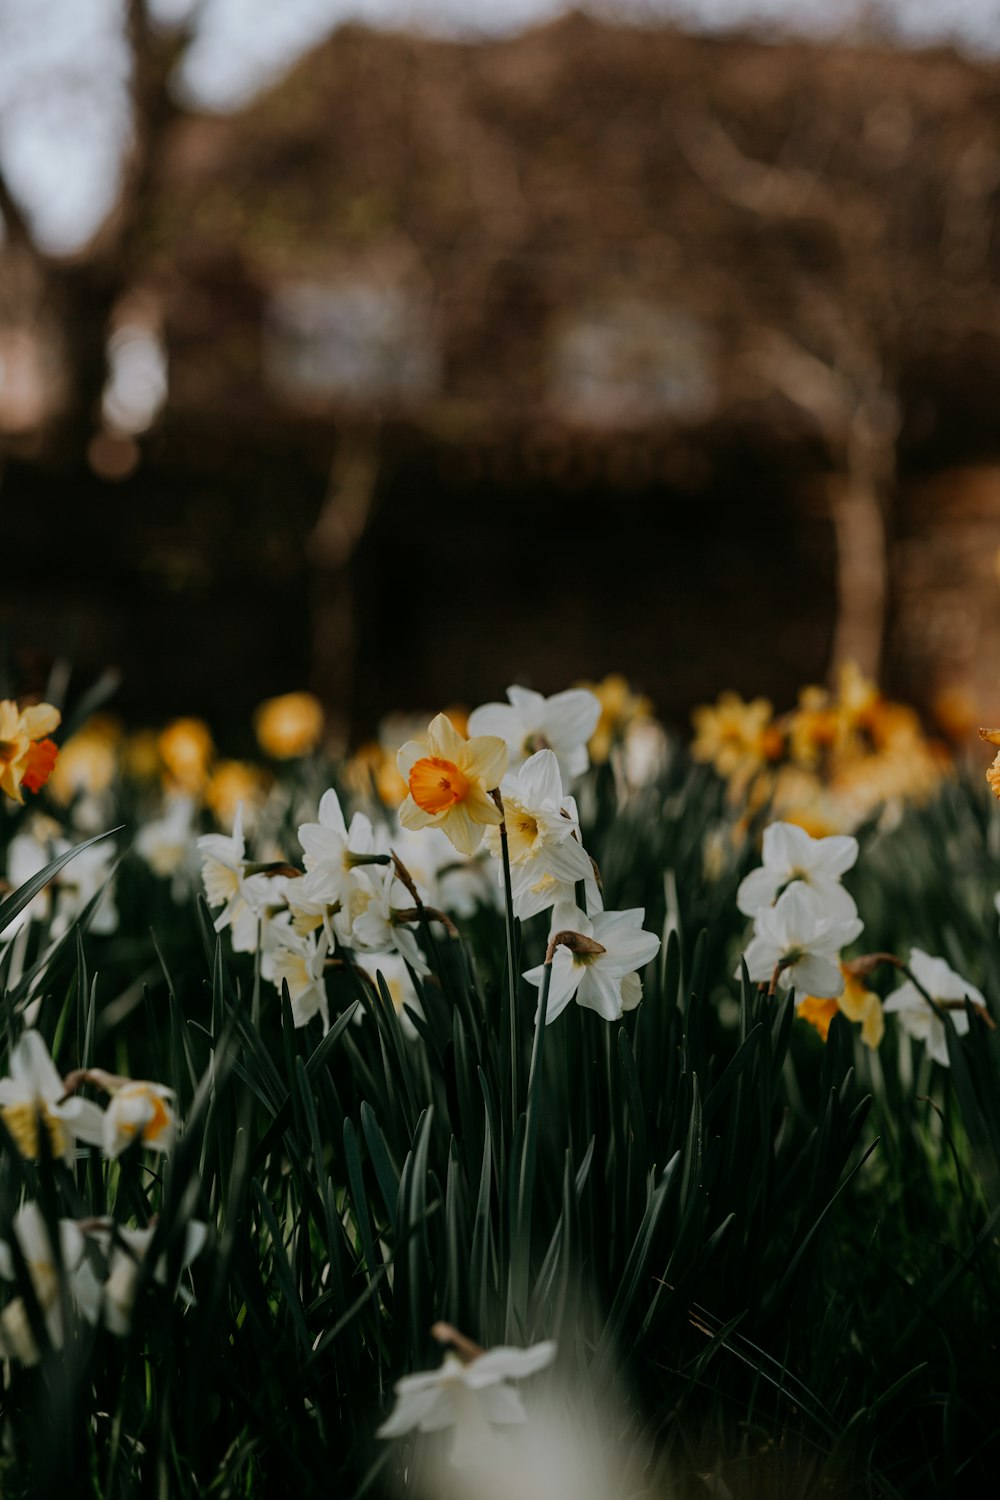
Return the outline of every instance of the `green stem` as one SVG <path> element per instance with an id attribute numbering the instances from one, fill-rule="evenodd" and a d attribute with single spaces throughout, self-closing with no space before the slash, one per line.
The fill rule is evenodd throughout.
<path id="1" fill-rule="evenodd" d="M 501 852 L 505 899 L 505 916 L 509 1003 L 511 1090 L 511 1104 L 512 1120 L 516 1126 L 518 1111 L 518 1050 L 517 981 L 514 951 L 514 915 L 507 829 L 505 816 L 500 825 Z M 504 812 L 502 800 L 499 790 L 494 790 L 491 795 L 500 812 Z"/>
<path id="2" fill-rule="evenodd" d="M 528 1086 L 526 1126 L 518 1196 L 517 1237 L 519 1260 L 518 1293 L 517 1303 L 523 1319 L 527 1314 L 532 1208 L 541 1102 L 541 1081 L 544 1040 L 547 1029 L 547 1013 L 553 961 L 549 957 L 544 964 L 532 1050 Z"/>

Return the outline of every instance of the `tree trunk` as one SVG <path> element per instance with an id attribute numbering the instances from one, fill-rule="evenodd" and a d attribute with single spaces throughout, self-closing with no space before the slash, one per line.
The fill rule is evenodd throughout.
<path id="1" fill-rule="evenodd" d="M 887 527 L 890 501 L 895 488 L 896 466 L 895 443 L 896 423 L 884 413 L 874 414 L 863 407 L 853 418 L 847 443 L 845 472 L 832 477 L 829 484 L 829 505 L 835 533 L 837 612 L 831 659 L 831 676 L 847 661 L 854 662 L 866 676 L 880 680 L 888 610 L 888 566 Z"/>
<path id="2" fill-rule="evenodd" d="M 342 431 L 338 436 L 327 492 L 317 521 L 307 543 L 312 623 L 311 686 L 326 709 L 330 750 L 345 749 L 350 729 L 350 710 L 358 645 L 356 617 L 350 563 L 371 516 L 377 487 L 379 453 L 377 428 Z"/>

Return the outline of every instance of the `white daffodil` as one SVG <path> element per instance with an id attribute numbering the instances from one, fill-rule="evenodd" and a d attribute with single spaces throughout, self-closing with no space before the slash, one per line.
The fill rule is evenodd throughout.
<path id="1" fill-rule="evenodd" d="M 576 882 L 561 881 L 547 871 L 539 872 L 529 867 L 521 867 L 511 871 L 513 907 L 515 916 L 523 921 L 558 904 L 574 905 L 576 901 Z M 586 907 L 592 915 L 603 911 L 603 899 L 592 870 L 585 879 Z"/>
<path id="2" fill-rule="evenodd" d="M 261 916 L 275 895 L 270 879 L 264 874 L 245 875 L 246 853 L 243 829 L 243 806 L 237 807 L 231 836 L 213 834 L 201 836 L 196 843 L 202 858 L 202 878 L 209 907 L 223 907 L 214 924 L 217 933 L 230 927 L 232 947 L 235 952 L 256 952 L 260 939 Z"/>
<path id="3" fill-rule="evenodd" d="M 517 767 L 538 750 L 549 748 L 555 753 L 565 785 L 586 770 L 589 764 L 587 745 L 600 718 L 601 706 L 596 695 L 585 689 L 570 689 L 547 698 L 535 691 L 512 685 L 507 690 L 509 704 L 489 703 L 478 708 L 469 716 L 469 733 L 475 735 L 496 735 L 507 743 L 512 767 Z"/>
<path id="4" fill-rule="evenodd" d="M 660 947 L 660 938 L 643 929 L 644 909 L 639 908 L 618 912 L 600 912 L 589 918 L 572 903 L 561 903 L 553 909 L 550 933 L 550 948 L 554 945 L 546 1017 L 547 1025 L 555 1020 L 575 996 L 578 1004 L 594 1010 L 609 1022 L 619 1019 L 624 1010 L 633 1009 L 642 998 L 642 987 L 637 971 L 655 957 Z M 523 977 L 541 991 L 547 965 L 543 963 L 526 972 Z"/>
<path id="5" fill-rule="evenodd" d="M 525 917 L 519 893 L 536 887 L 546 874 L 566 886 L 594 877 L 592 863 L 582 844 L 575 802 L 564 793 L 558 760 L 552 749 L 542 749 L 531 755 L 518 772 L 506 775 L 501 784 L 512 884 L 515 891 L 515 915 Z M 502 850 L 501 829 L 494 827 L 486 830 L 485 845 L 500 864 Z M 503 881 L 502 865 L 498 870 L 499 882 Z"/>
<path id="6" fill-rule="evenodd" d="M 70 1159 L 76 1140 L 100 1146 L 104 1138 L 104 1112 L 93 1102 L 77 1097 L 65 1098 L 64 1082 L 53 1062 L 45 1041 L 36 1030 L 25 1030 L 11 1053 L 9 1063 L 10 1075 L 0 1080 L 0 1117 L 22 1156 L 36 1160 L 39 1155 L 39 1120 L 47 1132 L 52 1156 Z"/>
<path id="7" fill-rule="evenodd" d="M 423 1011 L 410 972 L 404 959 L 397 953 L 388 952 L 379 955 L 370 963 L 364 965 L 373 983 L 376 974 L 381 975 L 404 1034 L 413 1041 L 417 1036 L 417 1030 L 405 1007 L 422 1015 Z M 357 1025 L 362 1023 L 366 1013 L 363 1006 L 358 1006 L 353 1019 Z"/>
<path id="8" fill-rule="evenodd" d="M 16 890 L 41 871 L 52 857 L 48 833 L 58 834 L 58 826 L 49 820 L 35 818 L 27 832 L 15 835 L 10 842 L 7 853 L 7 878 L 11 887 Z M 44 921 L 50 914 L 52 899 L 51 883 L 41 890 L 3 930 L 8 938 L 33 920 Z"/>
<path id="9" fill-rule="evenodd" d="M 962 1036 L 969 1031 L 969 1021 L 964 1006 L 965 998 L 985 1009 L 985 999 L 979 989 L 964 979 L 942 959 L 933 957 L 918 948 L 911 948 L 908 966 L 919 983 L 942 1009 L 948 1010 L 957 1033 Z M 942 1066 L 950 1066 L 944 1024 L 912 981 L 908 979 L 886 999 L 883 1007 L 884 1013 L 896 1013 L 905 1031 L 915 1039 L 925 1043 L 928 1054 Z"/>
<path id="10" fill-rule="evenodd" d="M 302 824 L 297 832 L 304 852 L 304 864 L 309 884 L 304 894 L 310 901 L 323 900 L 329 905 L 349 906 L 356 870 L 368 862 L 374 851 L 374 837 L 371 821 L 362 813 L 355 813 L 348 828 L 336 792 L 331 788 L 324 793 L 319 805 L 318 822 Z"/>
<path id="11" fill-rule="evenodd" d="M 844 990 L 844 977 L 838 962 L 840 950 L 855 939 L 863 929 L 863 922 L 856 916 L 842 918 L 816 890 L 796 881 L 780 895 L 775 905 L 757 913 L 753 938 L 744 955 L 750 979 L 757 983 L 769 982 L 778 968 L 778 983 L 786 988 L 793 986 L 800 997 L 835 998 Z"/>
<path id="12" fill-rule="evenodd" d="M 287 983 L 294 1027 L 298 1028 L 306 1025 L 318 1012 L 321 1016 L 325 1033 L 329 1027 L 329 1010 L 324 975 L 326 960 L 330 951 L 329 936 L 325 929 L 299 936 L 291 927 L 281 929 L 271 957 L 270 978 L 279 992 L 283 982 Z"/>
<path id="13" fill-rule="evenodd" d="M 171 894 L 176 901 L 183 900 L 194 887 L 197 868 L 194 830 L 197 806 L 194 798 L 186 795 L 169 795 L 165 802 L 162 816 L 143 825 L 139 831 L 135 843 L 136 852 L 157 876 L 171 879 Z"/>
<path id="14" fill-rule="evenodd" d="M 414 881 L 424 903 L 461 917 L 471 917 L 482 907 L 499 909 L 502 905 L 502 891 L 492 880 L 492 867 L 483 850 L 469 859 L 460 855 L 441 828 L 430 827 L 420 830 L 405 829 L 397 820 L 394 828 L 376 837 L 377 847 L 397 856 Z"/>
<path id="15" fill-rule="evenodd" d="M 396 918 L 398 913 L 412 908 L 412 899 L 396 878 L 391 867 L 382 868 L 373 867 L 365 873 L 364 885 L 371 894 L 361 907 L 361 894 L 352 908 L 351 942 L 361 951 L 376 954 L 398 953 L 419 974 L 430 973 L 412 930 Z"/>
<path id="16" fill-rule="evenodd" d="M 500 1346 L 466 1360 L 449 1351 L 438 1370 L 407 1376 L 396 1382 L 396 1406 L 376 1432 L 380 1438 L 395 1438 L 415 1429 L 424 1434 L 455 1426 L 451 1455 L 452 1462 L 463 1467 L 478 1462 L 494 1440 L 493 1425 L 525 1422 L 526 1413 L 518 1393 L 506 1382 L 536 1373 L 551 1363 L 557 1350 L 554 1342 L 543 1342 L 526 1349 Z"/>
<path id="17" fill-rule="evenodd" d="M 794 883 L 800 883 L 821 897 L 825 911 L 836 920 L 847 920 L 858 915 L 853 899 L 840 883 L 840 878 L 856 861 L 859 848 L 858 841 L 852 836 L 837 835 L 815 839 L 799 826 L 777 821 L 766 828 L 763 837 L 763 866 L 746 875 L 737 891 L 737 904 L 740 911 L 751 917 L 772 906 L 782 892 Z"/>
<path id="18" fill-rule="evenodd" d="M 20 1208 L 13 1221 L 12 1229 L 29 1275 L 51 1344 L 56 1349 L 62 1348 L 64 1333 L 57 1258 L 44 1218 L 36 1203 L 30 1202 Z M 38 1363 L 39 1354 L 23 1300 L 18 1296 L 8 1304 L 0 1315 L 0 1343 L 8 1357 L 18 1359 L 22 1364 L 31 1365 Z M 60 1256 L 64 1273 L 71 1278 L 79 1265 L 84 1249 L 83 1235 L 75 1222 L 62 1218 L 58 1224 Z M 9 1280 L 16 1280 L 14 1260 L 10 1245 L 0 1240 L 0 1275 Z"/>
<path id="19" fill-rule="evenodd" d="M 155 1224 L 139 1229 L 112 1226 L 109 1222 L 88 1231 L 87 1237 L 96 1243 L 107 1263 L 107 1277 L 102 1281 L 98 1277 L 89 1258 L 80 1259 L 71 1281 L 74 1296 L 84 1316 L 93 1324 L 102 1321 L 111 1332 L 124 1338 L 130 1329 L 141 1265 L 155 1232 Z M 200 1221 L 192 1220 L 187 1223 L 180 1265 L 184 1269 L 201 1253 L 207 1238 L 207 1226 Z M 161 1284 L 166 1283 L 167 1259 L 166 1254 L 159 1256 L 153 1273 L 154 1279 Z"/>
<path id="20" fill-rule="evenodd" d="M 56 937 L 67 931 L 102 888 L 104 893 L 95 909 L 90 922 L 90 930 L 96 934 L 107 935 L 117 930 L 118 914 L 114 899 L 113 882 L 108 881 L 117 852 L 114 845 L 105 841 L 81 850 L 57 877 L 56 913 L 51 928 L 51 936 Z M 61 839 L 54 844 L 53 855 L 58 856 L 68 852 L 72 846 L 67 840 Z"/>
<path id="21" fill-rule="evenodd" d="M 126 1080 L 114 1089 L 110 1103 L 103 1117 L 103 1147 L 105 1156 L 112 1159 L 120 1155 L 138 1138 L 149 1149 L 160 1152 L 170 1151 L 176 1135 L 177 1121 L 173 1105 L 174 1091 L 162 1084 L 139 1080 Z"/>

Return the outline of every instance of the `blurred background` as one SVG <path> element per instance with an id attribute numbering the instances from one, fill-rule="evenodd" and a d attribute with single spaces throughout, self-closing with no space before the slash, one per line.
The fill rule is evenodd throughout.
<path id="1" fill-rule="evenodd" d="M 114 708 L 135 724 L 201 713 L 224 733 L 269 694 L 307 686 L 323 700 L 336 736 L 358 741 L 388 712 L 495 698 L 513 680 L 547 691 L 620 669 L 676 724 L 724 688 L 769 695 L 780 708 L 849 659 L 956 732 L 1000 716 L 1000 9 L 992 0 L 813 3 L 809 0 L 626 0 L 568 10 L 554 0 L 282 0 L 0 0 L 0 649 L 9 690 L 41 690 L 54 660 L 69 661 L 78 692 L 109 666 L 122 673 Z"/>

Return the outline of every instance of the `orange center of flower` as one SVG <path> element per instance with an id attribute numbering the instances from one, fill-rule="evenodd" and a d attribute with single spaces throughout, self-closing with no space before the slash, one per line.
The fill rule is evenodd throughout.
<path id="1" fill-rule="evenodd" d="M 24 785 L 30 792 L 38 792 L 47 782 L 55 765 L 59 749 L 52 740 L 46 738 L 32 744 L 29 749 L 26 760 L 26 769 L 22 779 Z"/>
<path id="2" fill-rule="evenodd" d="M 462 771 L 453 763 L 446 759 L 438 757 L 429 757 L 418 760 L 411 769 L 409 779 L 409 788 L 415 802 L 426 813 L 436 815 L 464 800 L 469 792 L 469 781 Z"/>

